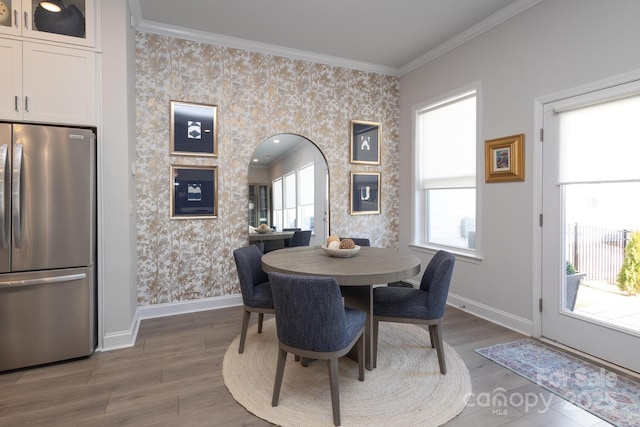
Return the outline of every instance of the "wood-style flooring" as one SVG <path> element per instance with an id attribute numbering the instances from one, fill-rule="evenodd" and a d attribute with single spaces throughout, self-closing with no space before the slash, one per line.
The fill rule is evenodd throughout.
<path id="1" fill-rule="evenodd" d="M 222 359 L 228 346 L 240 332 L 242 307 L 235 307 L 191 314 L 144 320 L 141 324 L 135 347 L 95 354 L 89 358 L 47 366 L 0 374 L 0 426 L 107 426 L 116 425 L 139 426 L 270 426 L 267 422 L 254 416 L 234 401 L 225 387 L 221 372 Z M 525 379 L 475 353 L 474 349 L 523 338 L 524 336 L 448 306 L 443 325 L 444 340 L 455 349 L 465 362 L 470 372 L 474 396 L 491 397 L 504 390 L 512 404 L 506 407 L 492 407 L 482 403 L 481 398 L 472 399 L 472 404 L 446 426 L 605 426 L 609 424 L 553 395 Z M 533 400 L 533 395 L 551 402 L 548 409 L 542 403 L 527 409 L 519 396 Z"/>

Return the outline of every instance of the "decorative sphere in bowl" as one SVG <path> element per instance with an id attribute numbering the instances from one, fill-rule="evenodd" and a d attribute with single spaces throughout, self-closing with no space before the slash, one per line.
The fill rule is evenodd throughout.
<path id="1" fill-rule="evenodd" d="M 360 249 L 360 246 L 355 245 L 355 247 L 350 249 L 333 249 L 324 245 L 320 248 L 329 256 L 334 257 L 350 257 L 358 253 Z"/>

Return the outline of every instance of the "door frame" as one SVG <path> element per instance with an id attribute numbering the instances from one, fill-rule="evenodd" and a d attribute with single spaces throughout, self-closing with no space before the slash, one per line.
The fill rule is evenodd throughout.
<path id="1" fill-rule="evenodd" d="M 543 207 L 542 200 L 542 161 L 544 137 L 542 132 L 544 117 L 544 105 L 550 103 L 577 96 L 633 82 L 640 81 L 640 70 L 604 79 L 584 85 L 557 92 L 534 99 L 534 126 L 532 135 L 534 135 L 533 160 L 534 179 L 533 188 L 534 223 L 532 240 L 533 244 L 533 263 L 532 316 L 532 337 L 542 338 L 542 312 L 539 305 L 542 297 L 542 229 L 540 222 Z M 575 352 L 586 354 L 573 349 L 569 349 Z M 555 341 L 551 343 L 558 345 Z"/>

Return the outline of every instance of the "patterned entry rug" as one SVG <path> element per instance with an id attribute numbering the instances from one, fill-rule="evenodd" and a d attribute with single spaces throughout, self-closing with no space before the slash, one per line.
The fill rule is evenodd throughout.
<path id="1" fill-rule="evenodd" d="M 416 325 L 380 323 L 378 361 L 377 368 L 371 371 L 365 370 L 365 382 L 359 382 L 357 362 L 342 357 L 339 362 L 339 383 L 341 418 L 341 426 L 438 426 L 453 418 L 465 408 L 465 399 L 471 392 L 471 383 L 468 370 L 459 355 L 445 343 L 447 374 L 441 376 L 435 350 L 431 348 L 428 332 Z M 239 336 L 235 339 L 227 350 L 223 362 L 223 377 L 226 386 L 236 401 L 256 416 L 280 426 L 333 426 L 327 361 L 314 361 L 306 368 L 294 361 L 293 355 L 288 355 L 278 407 L 272 407 L 271 402 L 278 349 L 275 322 L 272 318 L 263 324 L 263 333 L 258 334 L 256 325 L 249 329 L 244 354 L 238 354 Z"/>
<path id="2" fill-rule="evenodd" d="M 478 353 L 520 375 L 572 403 L 615 425 L 627 427 L 640 426 L 640 383 L 532 340 L 526 339 L 474 350 Z"/>

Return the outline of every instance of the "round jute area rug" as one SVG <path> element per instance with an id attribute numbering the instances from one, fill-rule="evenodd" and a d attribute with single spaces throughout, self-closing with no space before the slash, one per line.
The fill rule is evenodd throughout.
<path id="1" fill-rule="evenodd" d="M 445 343 L 447 374 L 441 376 L 435 349 L 430 348 L 429 332 L 415 325 L 381 322 L 380 326 L 377 368 L 371 371 L 365 370 L 365 382 L 358 381 L 358 364 L 346 357 L 339 360 L 339 387 L 342 426 L 438 426 L 453 418 L 464 409 L 466 396 L 471 393 L 471 382 L 468 370 L 459 355 Z M 249 329 L 244 354 L 238 354 L 239 336 L 234 340 L 227 350 L 223 362 L 223 376 L 225 384 L 235 400 L 256 416 L 280 426 L 333 426 L 327 361 L 313 361 L 306 368 L 294 361 L 293 355 L 288 355 L 278 407 L 272 407 L 271 402 L 278 350 L 274 319 L 264 322 L 262 334 L 258 334 L 256 325 Z"/>

